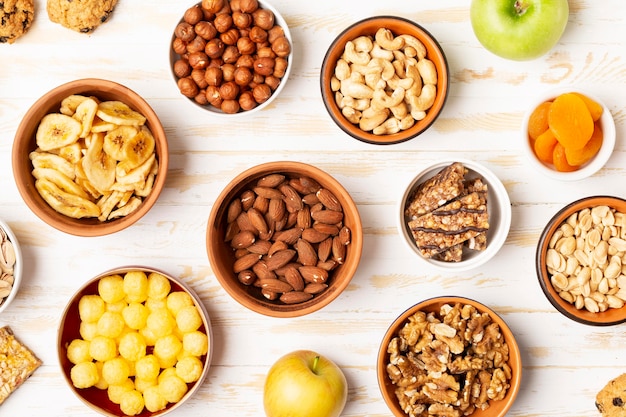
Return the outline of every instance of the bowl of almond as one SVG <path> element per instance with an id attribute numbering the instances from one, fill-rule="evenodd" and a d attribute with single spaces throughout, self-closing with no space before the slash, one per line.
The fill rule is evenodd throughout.
<path id="1" fill-rule="evenodd" d="M 504 320 L 491 308 L 477 301 L 462 296 L 440 296 L 418 302 L 400 314 L 387 329 L 379 348 L 377 360 L 377 377 L 379 387 L 385 402 L 395 417 L 402 417 L 422 415 L 453 415 L 479 417 L 504 417 L 511 408 L 520 390 L 522 371 L 521 353 L 513 333 Z"/>
<path id="2" fill-rule="evenodd" d="M 359 211 L 347 190 L 332 176 L 319 168 L 305 163 L 289 161 L 275 161 L 261 164 L 250 168 L 235 176 L 225 187 L 216 200 L 209 217 L 206 234 L 206 247 L 210 263 L 218 280 L 226 292 L 244 307 L 261 314 L 276 317 L 297 317 L 317 311 L 335 300 L 349 284 L 359 265 L 363 242 L 363 234 Z"/>
<path id="3" fill-rule="evenodd" d="M 6 310 L 17 295 L 22 280 L 23 270 L 23 261 L 21 249 L 16 236 L 8 224 L 0 218 L 0 313 Z"/>
<path id="4" fill-rule="evenodd" d="M 129 88 L 116 82 L 100 79 L 79 79 L 56 87 L 44 94 L 31 106 L 23 117 L 16 131 L 12 152 L 12 168 L 18 190 L 24 201 L 34 214 L 50 226 L 66 233 L 81 236 L 100 236 L 113 233 L 128 227 L 144 216 L 155 204 L 164 185 L 169 161 L 167 138 L 158 116 L 147 102 L 138 94 Z"/>

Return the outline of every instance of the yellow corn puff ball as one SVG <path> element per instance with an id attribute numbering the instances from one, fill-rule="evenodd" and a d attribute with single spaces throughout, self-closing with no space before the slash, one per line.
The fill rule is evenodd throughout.
<path id="1" fill-rule="evenodd" d="M 79 314 L 81 321 L 86 322 L 96 322 L 105 311 L 105 304 L 103 299 L 98 295 L 85 295 L 80 298 L 78 308 Z"/>
<path id="2" fill-rule="evenodd" d="M 92 340 L 94 337 L 98 335 L 97 328 L 97 322 L 87 322 L 81 321 L 80 325 L 79 326 L 79 332 L 82 339 L 88 341 Z"/>
<path id="3" fill-rule="evenodd" d="M 122 311 L 122 316 L 127 326 L 131 328 L 137 330 L 142 328 L 146 326 L 147 317 L 151 313 L 148 309 L 144 304 L 136 302 L 128 303 Z"/>
<path id="4" fill-rule="evenodd" d="M 148 298 L 144 303 L 145 307 L 150 311 L 154 311 L 160 309 L 167 309 L 167 303 L 166 299 L 159 299 L 159 300 L 152 298 Z"/>
<path id="5" fill-rule="evenodd" d="M 187 383 L 191 383 L 197 381 L 200 377 L 203 371 L 203 364 L 198 357 L 194 356 L 187 356 L 182 358 L 176 363 L 175 367 L 177 374 L 181 379 Z"/>
<path id="6" fill-rule="evenodd" d="M 170 376 L 177 376 L 176 370 L 175 367 L 169 367 L 163 369 L 158 376 L 157 379 L 158 384 L 159 384 L 166 378 Z"/>
<path id="7" fill-rule="evenodd" d="M 147 291 L 149 299 L 160 300 L 165 299 L 171 290 L 171 284 L 168 278 L 158 273 L 153 272 L 148 275 L 148 287 Z"/>
<path id="8" fill-rule="evenodd" d="M 195 305 L 191 306 L 186 306 L 181 308 L 178 312 L 176 316 L 176 321 L 178 329 L 182 332 L 185 333 L 196 330 L 202 325 L 202 319 L 200 314 L 198 310 Z"/>
<path id="9" fill-rule="evenodd" d="M 108 311 L 112 312 L 119 313 L 121 314 L 123 310 L 128 304 L 123 300 L 124 301 L 120 301 L 113 303 L 105 303 L 105 310 Z"/>
<path id="10" fill-rule="evenodd" d="M 90 356 L 95 360 L 104 362 L 117 356 L 117 348 L 115 340 L 111 338 L 99 335 L 93 338 L 90 342 L 89 349 Z"/>
<path id="11" fill-rule="evenodd" d="M 97 367 L 99 376 L 99 381 L 93 387 L 97 388 L 101 390 L 107 390 L 109 385 L 103 377 L 102 374 L 103 362 L 97 361 L 99 362 L 95 362 Z"/>
<path id="12" fill-rule="evenodd" d="M 116 303 L 125 299 L 126 294 L 124 290 L 124 283 L 123 279 L 120 275 L 116 274 L 101 278 L 98 283 L 98 292 L 101 298 L 107 303 Z"/>
<path id="13" fill-rule="evenodd" d="M 89 352 L 90 342 L 82 339 L 75 339 L 70 342 L 67 348 L 67 357 L 69 361 L 73 364 L 77 364 L 83 362 L 89 362 L 93 360 Z"/>
<path id="14" fill-rule="evenodd" d="M 88 388 L 94 386 L 98 382 L 100 378 L 96 364 L 93 362 L 82 362 L 73 366 L 70 371 L 70 378 L 74 387 L 81 389 Z"/>
<path id="15" fill-rule="evenodd" d="M 147 348 L 144 337 L 139 333 L 134 331 L 125 334 L 120 338 L 118 346 L 118 350 L 120 355 L 127 360 L 135 362 L 141 358 L 146 355 L 146 348 Z"/>
<path id="16" fill-rule="evenodd" d="M 148 411 L 152 412 L 156 412 L 165 409 L 168 403 L 168 402 L 165 398 L 161 396 L 158 385 L 154 385 L 147 388 L 143 392 L 145 407 Z"/>
<path id="17" fill-rule="evenodd" d="M 116 338 L 121 335 L 122 331 L 124 330 L 125 324 L 124 320 L 121 314 L 109 311 L 105 311 L 98 320 L 97 325 L 97 330 L 99 335 L 104 336 L 111 338 Z"/>
<path id="18" fill-rule="evenodd" d="M 134 383 L 132 379 L 128 378 L 120 384 L 114 385 L 110 385 L 107 389 L 107 395 L 110 401 L 114 403 L 119 405 L 121 403 L 123 394 L 126 392 L 134 390 Z"/>
<path id="19" fill-rule="evenodd" d="M 102 368 L 102 376 L 109 385 L 118 385 L 122 383 L 129 378 L 130 374 L 129 366 L 124 358 L 118 356 L 109 360 L 105 361 Z"/>
<path id="20" fill-rule="evenodd" d="M 172 334 L 157 339 L 153 349 L 153 353 L 159 360 L 176 358 L 179 353 L 182 349 L 182 343 L 179 338 Z"/>
<path id="21" fill-rule="evenodd" d="M 152 386 L 156 386 L 157 382 L 156 378 L 154 379 L 147 380 L 142 378 L 136 377 L 134 378 L 135 388 L 136 390 L 143 393 L 148 388 Z"/>
<path id="22" fill-rule="evenodd" d="M 208 350 L 208 338 L 206 334 L 199 331 L 193 331 L 184 334 L 182 341 L 183 345 L 183 349 L 193 355 L 197 356 L 201 356 L 207 354 Z"/>
<path id="23" fill-rule="evenodd" d="M 160 372 L 160 365 L 158 360 L 153 354 L 149 354 L 137 360 L 135 364 L 135 374 L 136 378 L 140 378 L 146 380 L 156 380 Z"/>
<path id="24" fill-rule="evenodd" d="M 146 327 L 150 329 L 154 334 L 158 338 L 171 334 L 177 324 L 173 316 L 168 309 L 160 309 L 150 312 L 146 320 Z"/>
<path id="25" fill-rule="evenodd" d="M 188 387 L 186 383 L 177 375 L 168 375 L 160 381 L 158 386 L 160 395 L 165 398 L 168 402 L 175 403 L 179 401 L 188 391 Z"/>
<path id="26" fill-rule="evenodd" d="M 190 306 L 194 305 L 193 300 L 189 294 L 183 291 L 175 291 L 170 293 L 167 297 L 167 308 L 171 311 L 174 316 L 176 316 L 181 308 L 186 306 Z"/>
<path id="27" fill-rule="evenodd" d="M 143 336 L 147 346 L 152 346 L 156 343 L 157 337 L 151 329 L 147 327 L 143 327 L 145 328 L 139 329 L 139 333 Z"/>
<path id="28" fill-rule="evenodd" d="M 123 287 L 126 294 L 126 298 L 127 302 L 144 302 L 147 298 L 147 293 L 148 283 L 146 274 L 142 271 L 130 271 L 125 274 L 123 281 Z"/>
<path id="29" fill-rule="evenodd" d="M 122 412 L 126 415 L 130 416 L 139 414 L 143 411 L 144 407 L 144 399 L 142 393 L 136 390 L 132 390 L 123 393 L 120 403 L 120 408 Z"/>

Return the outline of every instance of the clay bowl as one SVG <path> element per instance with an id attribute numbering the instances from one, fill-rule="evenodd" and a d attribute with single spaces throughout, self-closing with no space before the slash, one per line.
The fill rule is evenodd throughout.
<path id="1" fill-rule="evenodd" d="M 129 227 L 140 219 L 154 206 L 165 183 L 169 159 L 167 138 L 158 116 L 147 102 L 135 92 L 125 86 L 115 82 L 101 79 L 79 79 L 56 87 L 43 95 L 30 107 L 22 119 L 16 131 L 12 152 L 12 165 L 15 181 L 20 194 L 26 204 L 36 216 L 52 227 L 66 233 L 79 236 L 100 236 L 114 233 Z M 43 199 L 35 186 L 35 178 L 32 173 L 33 165 L 28 156 L 38 148 L 35 137 L 40 122 L 45 115 L 60 112 L 61 101 L 71 95 L 95 96 L 99 101 L 121 101 L 146 118 L 145 125 L 151 131 L 155 141 L 155 149 L 158 168 L 151 192 L 143 200 L 140 206 L 130 214 L 110 220 L 101 221 L 96 217 L 73 218 L 58 212 Z"/>
<path id="2" fill-rule="evenodd" d="M 0 274 L 3 280 L 0 298 L 0 314 L 5 311 L 16 297 L 22 282 L 24 261 L 22 255 L 21 248 L 16 236 L 7 223 L 0 218 Z M 9 290 L 8 295 L 3 291 Z M 11 283 L 8 286 L 5 282 Z"/>
<path id="3" fill-rule="evenodd" d="M 408 19 L 395 16 L 376 16 L 361 20 L 351 25 L 341 32 L 330 45 L 323 59 L 320 77 L 320 85 L 323 102 L 331 118 L 339 128 L 352 137 L 366 143 L 383 145 L 400 143 L 414 138 L 423 133 L 432 126 L 444 107 L 447 98 L 449 87 L 449 71 L 446 57 L 443 50 L 435 38 L 424 28 L 418 24 Z M 395 38 L 401 35 L 411 35 L 419 40 L 424 45 L 426 52 L 426 58 L 433 62 L 436 69 L 436 94 L 431 107 L 410 127 L 395 133 L 375 134 L 373 130 L 363 130 L 360 126 L 349 121 L 345 116 L 337 102 L 336 93 L 338 81 L 335 76 L 337 63 L 344 54 L 346 44 L 362 36 L 374 38 L 379 28 L 387 28 Z"/>
<path id="4" fill-rule="evenodd" d="M 595 293 L 605 293 L 606 287 L 602 289 L 597 280 L 583 279 L 585 265 L 579 264 L 582 269 L 571 273 L 560 266 L 560 258 L 566 259 L 574 256 L 569 249 L 560 249 L 566 247 L 563 232 L 570 229 L 576 231 L 573 235 L 568 232 L 566 234 L 576 239 L 583 236 L 582 231 L 587 229 L 590 220 L 589 215 L 597 212 L 591 218 L 596 219 L 590 224 L 595 228 L 603 228 L 602 223 L 598 223 L 601 211 L 597 207 L 606 207 L 617 213 L 626 213 L 626 200 L 618 197 L 608 196 L 589 196 L 575 201 L 563 207 L 548 221 L 540 236 L 537 246 L 535 261 L 536 271 L 540 286 L 548 300 L 554 307 L 567 318 L 583 324 L 595 326 L 608 326 L 618 324 L 626 321 L 626 306 L 620 305 L 619 300 L 612 299 L 612 308 L 595 312 L 584 307 L 584 303 L 577 306 L 575 298 L 564 294 L 560 295 L 563 289 L 563 277 L 578 280 L 579 277 L 591 287 Z M 593 245 L 593 251 L 588 247 L 582 247 L 582 252 L 588 255 L 605 243 Z M 592 260 L 593 255 L 589 255 L 591 261 L 600 265 L 599 269 L 604 271 L 606 267 L 603 262 Z M 567 292 L 572 295 L 579 291 L 571 287 Z M 606 277 L 607 282 L 612 273 L 603 274 L 601 278 Z M 564 224 L 575 225 L 580 224 L 572 229 Z M 615 225 L 623 232 L 622 228 L 617 221 Z M 608 238 L 608 245 L 613 246 L 612 240 Z M 617 294 L 623 296 L 624 291 L 622 290 Z M 600 247 L 596 253 L 601 256 Z M 605 297 L 600 301 L 609 302 Z M 583 287 L 576 286 L 582 291 Z"/>
<path id="5" fill-rule="evenodd" d="M 409 308 L 394 320 L 385 333 L 378 351 L 377 364 L 377 376 L 379 387 L 385 402 L 395 417 L 405 417 L 409 415 L 403 411 L 395 394 L 395 386 L 388 374 L 387 367 L 390 362 L 390 355 L 387 350 L 392 339 L 399 336 L 399 332 L 409 320 L 409 318 L 419 312 L 423 312 L 427 315 L 432 312 L 436 317 L 441 317 L 440 312 L 444 305 L 453 306 L 458 303 L 462 306 L 468 305 L 476 309 L 478 313 L 487 313 L 492 323 L 497 323 L 501 334 L 509 349 L 508 359 L 507 363 L 511 370 L 512 378 L 508 381 L 510 386 L 503 399 L 488 401 L 489 407 L 483 410 L 478 409 L 469 415 L 473 417 L 501 417 L 505 416 L 513 404 L 520 389 L 522 374 L 522 365 L 521 354 L 513 333 L 501 317 L 490 308 L 474 300 L 458 296 L 441 296 L 422 301 Z M 463 379 L 463 375 L 457 375 Z"/>
<path id="6" fill-rule="evenodd" d="M 251 115 L 268 107 L 280 94 L 285 87 L 292 69 L 294 44 L 287 22 L 276 8 L 266 0 L 258 0 L 258 8 L 271 12 L 274 17 L 275 30 L 280 28 L 290 47 L 288 53 L 279 52 L 279 56 L 274 62 L 274 71 L 255 70 L 251 72 L 261 78 L 259 90 L 254 101 L 250 100 L 248 94 L 254 90 L 244 81 L 236 83 L 240 86 L 235 100 L 239 105 L 232 103 L 221 105 L 225 92 L 218 88 L 231 80 L 234 66 L 248 66 L 237 64 L 239 56 L 247 56 L 255 59 L 260 56 L 264 56 L 264 52 L 258 50 L 267 45 L 258 44 L 251 53 L 238 45 L 243 42 L 237 39 L 235 44 L 225 38 L 226 34 L 219 32 L 209 35 L 198 36 L 195 40 L 182 42 L 177 41 L 177 27 L 182 23 L 190 23 L 194 29 L 197 24 L 197 17 L 192 18 L 202 6 L 201 2 L 192 4 L 185 12 L 174 29 L 169 48 L 169 59 L 171 74 L 177 88 L 184 99 L 198 108 L 218 117 L 233 118 Z M 197 49 L 197 42 L 205 46 L 202 52 L 207 53 L 207 66 L 218 66 L 221 78 L 219 82 L 212 82 L 217 88 L 207 86 L 204 75 L 206 69 L 205 65 L 186 66 L 183 62 L 190 63 L 189 59 L 185 59 L 181 56 Z M 256 25 L 254 20 L 244 24 L 239 20 L 242 10 L 231 7 L 234 3 L 228 1 L 231 11 L 219 13 L 234 17 L 231 29 L 238 29 L 240 38 L 252 39 L 247 34 L 250 28 Z M 206 44 L 215 38 L 224 39 L 225 55 L 216 54 L 215 58 L 211 58 L 213 52 L 207 51 Z M 215 23 L 214 14 L 210 13 L 211 18 L 202 18 L 201 21 Z M 243 14 L 254 16 L 254 12 L 247 11 Z M 267 29 L 268 35 L 273 30 Z M 180 70 L 184 66 L 186 70 Z M 286 67 L 282 66 L 286 62 Z"/>
<path id="7" fill-rule="evenodd" d="M 277 161 L 257 165 L 239 174 L 227 184 L 215 201 L 208 220 L 206 236 L 207 253 L 214 273 L 221 285 L 232 298 L 246 308 L 264 315 L 276 317 L 298 317 L 317 311 L 335 300 L 348 285 L 356 272 L 362 252 L 363 234 L 359 212 L 349 193 L 335 178 L 318 168 L 304 163 L 288 161 Z M 315 196 L 315 191 L 321 188 L 335 196 L 343 216 L 335 224 L 349 229 L 347 244 L 345 239 L 340 247 L 342 255 L 317 256 L 319 243 L 297 242 L 300 237 L 308 242 L 315 233 L 313 229 L 320 229 L 320 221 L 310 219 L 309 209 L 291 210 L 285 202 L 286 209 L 295 213 L 303 211 L 301 222 L 282 227 L 275 225 L 283 221 L 266 220 L 269 232 L 261 233 L 246 226 L 246 220 L 254 217 L 246 207 L 254 201 L 258 212 L 263 213 L 263 199 L 250 191 L 265 183 L 276 174 L 284 176 L 283 184 L 273 190 L 281 190 L 286 183 L 296 188 L 295 183 L 307 184 L 307 198 L 299 190 L 293 201 L 299 201 L 307 208 Z M 294 267 L 290 274 L 304 278 L 304 285 L 313 281 L 327 285 L 325 289 L 301 302 L 280 300 L 278 290 L 272 291 L 268 285 L 276 283 L 277 278 L 284 278 L 286 267 Z M 281 249 L 292 251 L 287 265 L 280 267 L 284 262 L 278 262 L 281 256 L 267 250 L 267 243 L 272 244 L 278 240 L 288 242 Z M 240 238 L 230 239 L 241 230 L 253 231 L 250 235 L 256 244 L 234 244 Z M 313 258 L 294 254 L 297 245 L 302 249 L 311 245 L 315 254 Z M 327 277 L 320 280 L 315 274 L 325 274 L 319 270 L 311 275 L 311 265 L 325 268 Z M 303 289 L 299 284 L 293 286 L 297 293 L 313 290 L 313 286 Z M 320 241 L 333 237 L 333 230 L 325 230 Z M 241 264 L 244 253 L 253 261 L 246 266 Z M 229 216 L 240 220 L 243 227 L 235 226 L 239 221 L 229 222 Z M 284 199 L 280 191 L 271 199 L 279 200 Z M 285 228 L 296 234 L 286 238 Z M 235 215 L 229 214 L 234 206 L 244 207 L 234 211 Z M 270 206 L 282 206 L 279 202 L 269 202 Z M 264 219 L 272 219 L 269 210 Z M 302 264 L 310 267 L 302 270 Z M 304 221 L 305 217 L 309 223 L 308 227 Z M 265 281 L 270 278 L 275 281 Z"/>
<path id="8" fill-rule="evenodd" d="M 147 307 L 150 312 L 158 310 L 157 304 L 161 304 L 184 325 L 177 324 L 173 334 L 178 334 L 177 338 L 182 339 L 182 347 L 200 359 L 202 370 L 196 374 L 197 379 L 186 381 L 186 391 L 177 402 L 168 402 L 164 409 L 157 410 L 153 407 L 145 407 L 138 415 L 144 417 L 163 416 L 177 409 L 194 395 L 200 388 L 208 373 L 212 357 L 213 345 L 212 330 L 209 316 L 201 300 L 193 289 L 180 279 L 154 268 L 142 266 L 124 266 L 106 271 L 90 279 L 73 294 L 63 312 L 57 333 L 57 354 L 62 374 L 68 386 L 76 396 L 91 410 L 109 417 L 121 417 L 125 416 L 120 405 L 112 401 L 106 389 L 102 387 L 93 386 L 86 388 L 76 388 L 73 383 L 72 369 L 75 365 L 68 357 L 68 347 L 72 352 L 71 357 L 81 357 L 80 350 L 71 345 L 72 341 L 89 337 L 92 345 L 94 340 L 88 325 L 81 327 L 81 311 L 92 311 L 96 309 L 79 308 L 81 297 L 113 293 L 109 290 L 103 293 L 99 286 L 101 279 L 114 275 L 119 275 L 124 279 L 127 273 L 137 271 L 143 272 L 151 282 L 151 274 L 156 274 L 167 279 L 170 285 L 169 292 L 165 299 L 154 296 L 146 301 L 136 301 Z M 195 326 L 185 327 L 189 322 L 182 319 L 184 313 L 180 313 L 182 305 L 195 306 L 202 321 L 195 331 L 189 329 Z M 122 301 L 105 303 L 107 311 L 116 311 L 117 305 L 128 306 L 129 302 L 124 298 Z M 157 355 L 153 342 L 146 336 L 146 355 Z M 129 377 L 134 389 L 140 388 L 135 377 Z M 167 285 L 153 285 L 163 291 L 167 291 Z M 173 293 L 185 293 L 185 303 L 181 302 L 181 297 Z M 154 334 L 138 329 L 138 333 L 147 335 Z M 178 383 L 173 391 L 178 391 L 182 385 Z M 191 374 L 182 373 L 185 379 Z M 159 372 L 163 376 L 163 367 Z M 152 319 L 148 316 L 148 324 Z M 134 318 L 130 323 L 136 323 Z M 118 347 L 123 346 L 118 342 Z M 102 377 L 102 371 L 98 374 Z M 124 338 L 120 335 L 119 340 Z"/>
<path id="9" fill-rule="evenodd" d="M 616 131 L 614 119 L 609 109 L 597 95 L 589 91 L 575 87 L 568 86 L 543 92 L 532 100 L 524 116 L 521 128 L 521 137 L 523 141 L 523 150 L 527 160 L 534 169 L 549 178 L 561 181 L 577 181 L 582 180 L 593 175 L 603 168 L 611 156 L 615 146 L 616 140 Z M 552 101 L 561 94 L 569 93 L 572 92 L 580 93 L 591 99 L 602 106 L 602 114 L 597 123 L 602 132 L 603 139 L 601 147 L 594 157 L 574 170 L 568 172 L 558 171 L 552 163 L 547 163 L 539 159 L 533 149 L 533 145 L 534 141 L 529 137 L 529 120 L 534 110 L 543 103 L 547 101 Z"/>

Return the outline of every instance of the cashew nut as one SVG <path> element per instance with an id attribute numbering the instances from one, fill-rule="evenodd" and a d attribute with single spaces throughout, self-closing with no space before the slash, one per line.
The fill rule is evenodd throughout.
<path id="1" fill-rule="evenodd" d="M 379 28 L 375 35 L 375 41 L 381 48 L 392 51 L 401 49 L 405 44 L 405 39 L 401 37 L 394 37 L 393 33 L 389 29 L 383 28 Z"/>
<path id="2" fill-rule="evenodd" d="M 405 40 L 405 46 L 413 48 L 415 51 L 418 59 L 422 59 L 426 57 L 427 53 L 426 47 L 424 45 L 419 39 L 412 35 L 407 34 L 403 34 L 399 36 L 399 37 Z M 404 53 L 407 53 L 406 49 Z"/>
<path id="3" fill-rule="evenodd" d="M 356 51 L 361 52 L 368 52 L 368 53 L 372 51 L 374 44 L 371 38 L 368 36 L 363 35 L 358 37 L 352 41 L 354 43 L 355 49 Z"/>
<path id="4" fill-rule="evenodd" d="M 413 82 L 413 78 L 401 78 L 396 74 L 394 72 L 394 76 L 391 79 L 387 80 L 387 84 L 390 88 L 395 89 L 399 88 L 408 89 L 412 86 Z"/>
<path id="5" fill-rule="evenodd" d="M 376 135 L 394 134 L 400 132 L 400 124 L 397 118 L 389 118 L 381 124 L 373 129 L 372 133 Z"/>
<path id="6" fill-rule="evenodd" d="M 358 124 L 361 118 L 361 112 L 351 107 L 345 107 L 342 109 L 342 113 L 347 120 L 354 124 Z"/>
<path id="7" fill-rule="evenodd" d="M 418 96 L 421 94 L 422 86 L 423 85 L 421 76 L 418 69 L 416 65 L 410 64 L 406 66 L 406 70 L 407 78 L 413 79 L 413 83 L 407 91 L 408 95 Z"/>
<path id="8" fill-rule="evenodd" d="M 346 60 L 341 58 L 340 57 L 337 61 L 335 68 L 335 75 L 339 81 L 347 79 L 350 76 L 351 72 L 350 66 Z"/>
<path id="9" fill-rule="evenodd" d="M 408 115 L 410 115 L 408 110 L 408 106 L 404 100 L 403 101 L 398 104 L 398 105 L 390 107 L 390 110 L 395 118 L 400 119 L 402 119 Z"/>
<path id="10" fill-rule="evenodd" d="M 392 61 L 394 59 L 394 55 L 392 51 L 383 49 L 382 50 L 381 46 L 377 43 L 372 44 L 374 45 L 370 53 L 371 57 L 374 58 L 380 58 L 384 59 L 388 61 Z"/>
<path id="11" fill-rule="evenodd" d="M 336 76 L 332 76 L 330 82 L 331 90 L 335 92 L 339 90 L 340 86 L 340 81 Z"/>
<path id="12" fill-rule="evenodd" d="M 350 107 L 354 109 L 361 111 L 367 109 L 370 105 L 370 100 L 365 98 L 361 99 L 357 99 L 350 97 L 343 96 L 339 104 L 339 108 Z"/>
<path id="13" fill-rule="evenodd" d="M 431 107 L 434 103 L 436 96 L 436 89 L 435 85 L 431 84 L 425 84 L 422 89 L 420 96 L 409 95 L 407 97 L 411 112 L 415 110 L 420 111 L 425 111 Z"/>
<path id="14" fill-rule="evenodd" d="M 373 89 L 362 83 L 356 81 L 350 78 L 342 81 L 340 90 L 343 95 L 357 99 L 368 99 L 373 97 Z"/>
<path id="15" fill-rule="evenodd" d="M 428 59 L 425 58 L 418 60 L 417 67 L 424 83 L 425 84 L 430 84 L 437 85 L 437 71 L 435 66 L 433 62 Z"/>
<path id="16" fill-rule="evenodd" d="M 390 108 L 398 105 L 404 100 L 405 94 L 405 89 L 399 87 L 393 91 L 389 96 L 385 90 L 379 89 L 374 90 L 373 96 L 372 100 L 378 103 L 387 108 Z"/>
<path id="17" fill-rule="evenodd" d="M 344 59 L 350 63 L 354 63 L 358 64 L 365 65 L 369 62 L 370 56 L 368 52 L 362 51 L 357 51 L 355 45 L 353 41 L 348 41 L 344 48 L 344 52 L 342 56 Z"/>
<path id="18" fill-rule="evenodd" d="M 372 58 L 368 64 L 368 73 L 374 71 L 380 73 L 381 78 L 386 81 L 392 78 L 395 74 L 395 69 L 391 62 L 392 61 L 385 60 L 381 58 Z"/>
<path id="19" fill-rule="evenodd" d="M 372 131 L 376 127 L 383 123 L 388 118 L 389 112 L 388 108 L 381 111 L 375 114 L 371 117 L 362 116 L 359 122 L 359 126 L 361 130 L 368 131 Z"/>

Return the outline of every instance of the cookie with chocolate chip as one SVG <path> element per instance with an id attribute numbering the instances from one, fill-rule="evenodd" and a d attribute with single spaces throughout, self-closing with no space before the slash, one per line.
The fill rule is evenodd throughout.
<path id="1" fill-rule="evenodd" d="M 91 33 L 103 23 L 107 21 L 117 4 L 117 0 L 47 0 L 47 12 L 50 20 L 72 30 L 82 33 Z"/>
<path id="2" fill-rule="evenodd" d="M 626 372 L 608 382 L 597 394 L 595 403 L 597 408 L 601 413 L 603 417 L 621 417 L 626 416 Z"/>
<path id="3" fill-rule="evenodd" d="M 12 43 L 25 34 L 31 26 L 34 16 L 34 0 L 0 0 L 0 43 Z"/>

